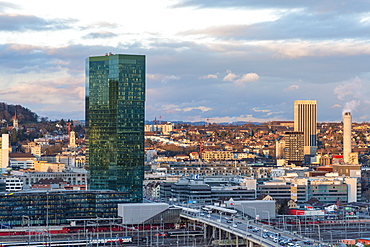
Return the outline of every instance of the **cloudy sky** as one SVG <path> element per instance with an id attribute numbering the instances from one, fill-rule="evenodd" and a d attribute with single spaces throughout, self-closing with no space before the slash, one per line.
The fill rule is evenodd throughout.
<path id="1" fill-rule="evenodd" d="M 318 121 L 340 121 L 343 109 L 351 110 L 356 122 L 370 121 L 370 4 L 362 0 L 312 0 L 308 1 L 286 0 L 230 0 L 226 1 L 204 0 L 189 0 L 81 1 L 13 0 L 0 2 L 0 102 L 20 104 L 49 119 L 84 119 L 85 59 L 91 55 L 103 55 L 108 52 L 127 54 L 144 54 L 147 58 L 147 88 L 146 119 L 197 121 L 222 122 L 288 120 L 293 120 L 293 101 L 303 99 L 318 100 Z"/>

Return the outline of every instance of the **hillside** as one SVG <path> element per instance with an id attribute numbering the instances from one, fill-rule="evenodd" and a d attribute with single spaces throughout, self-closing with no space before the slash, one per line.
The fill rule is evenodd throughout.
<path id="1" fill-rule="evenodd" d="M 3 102 L 0 102 L 0 121 L 7 122 L 11 122 L 14 117 L 16 112 L 16 116 L 19 121 L 19 123 L 28 123 L 37 122 L 38 118 L 38 115 L 27 108 L 24 107 L 20 105 L 9 105 Z"/>

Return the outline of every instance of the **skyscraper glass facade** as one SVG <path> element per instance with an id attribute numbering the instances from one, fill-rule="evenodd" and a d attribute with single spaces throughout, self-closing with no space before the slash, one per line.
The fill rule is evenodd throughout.
<path id="1" fill-rule="evenodd" d="M 115 190 L 129 193 L 132 202 L 142 202 L 142 186 L 144 174 L 144 124 L 145 102 L 145 55 L 138 55 L 106 54 L 108 55 L 89 57 L 86 62 L 86 123 L 89 139 L 87 160 L 90 172 L 90 190 Z"/>

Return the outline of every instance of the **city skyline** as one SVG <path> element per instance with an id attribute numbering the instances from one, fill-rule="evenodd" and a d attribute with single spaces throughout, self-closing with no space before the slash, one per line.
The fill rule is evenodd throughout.
<path id="1" fill-rule="evenodd" d="M 360 1 L 335 1 L 300 3 L 293 1 L 276 2 L 272 1 L 233 1 L 223 2 L 182 0 L 149 2 L 143 0 L 123 4 L 121 8 L 113 8 L 111 4 L 89 3 L 89 12 L 83 3 L 67 1 L 60 5 L 46 1 L 31 2 L 22 0 L 0 1 L 1 32 L 0 61 L 1 100 L 10 104 L 20 104 L 49 119 L 84 119 L 84 59 L 91 55 L 103 55 L 108 52 L 116 54 L 144 54 L 147 58 L 147 89 L 146 120 L 161 119 L 169 121 L 182 121 L 236 122 L 240 121 L 261 122 L 276 120 L 293 120 L 293 101 L 298 100 L 318 100 L 317 117 L 318 122 L 342 122 L 342 112 L 351 110 L 354 122 L 370 121 L 369 76 L 367 62 L 370 51 L 368 47 L 370 22 L 367 13 L 370 7 Z"/>

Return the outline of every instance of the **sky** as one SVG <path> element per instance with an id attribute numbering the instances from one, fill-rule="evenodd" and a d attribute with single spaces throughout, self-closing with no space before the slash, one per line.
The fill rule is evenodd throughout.
<path id="1" fill-rule="evenodd" d="M 245 121 L 250 122 L 264 122 L 278 120 L 293 120 L 293 110 L 294 100 L 317 100 L 318 122 L 341 122 L 343 111 L 351 111 L 354 122 L 370 122 L 370 4 L 364 0 L 312 0 L 308 1 L 286 0 L 194 0 L 76 1 L 18 0 L 0 1 L 0 102 L 19 104 L 30 109 L 41 117 L 84 120 L 85 80 L 85 59 L 90 56 L 99 56 L 110 52 L 116 54 L 146 54 L 146 120 L 181 121 L 206 121 L 212 123 Z"/>

